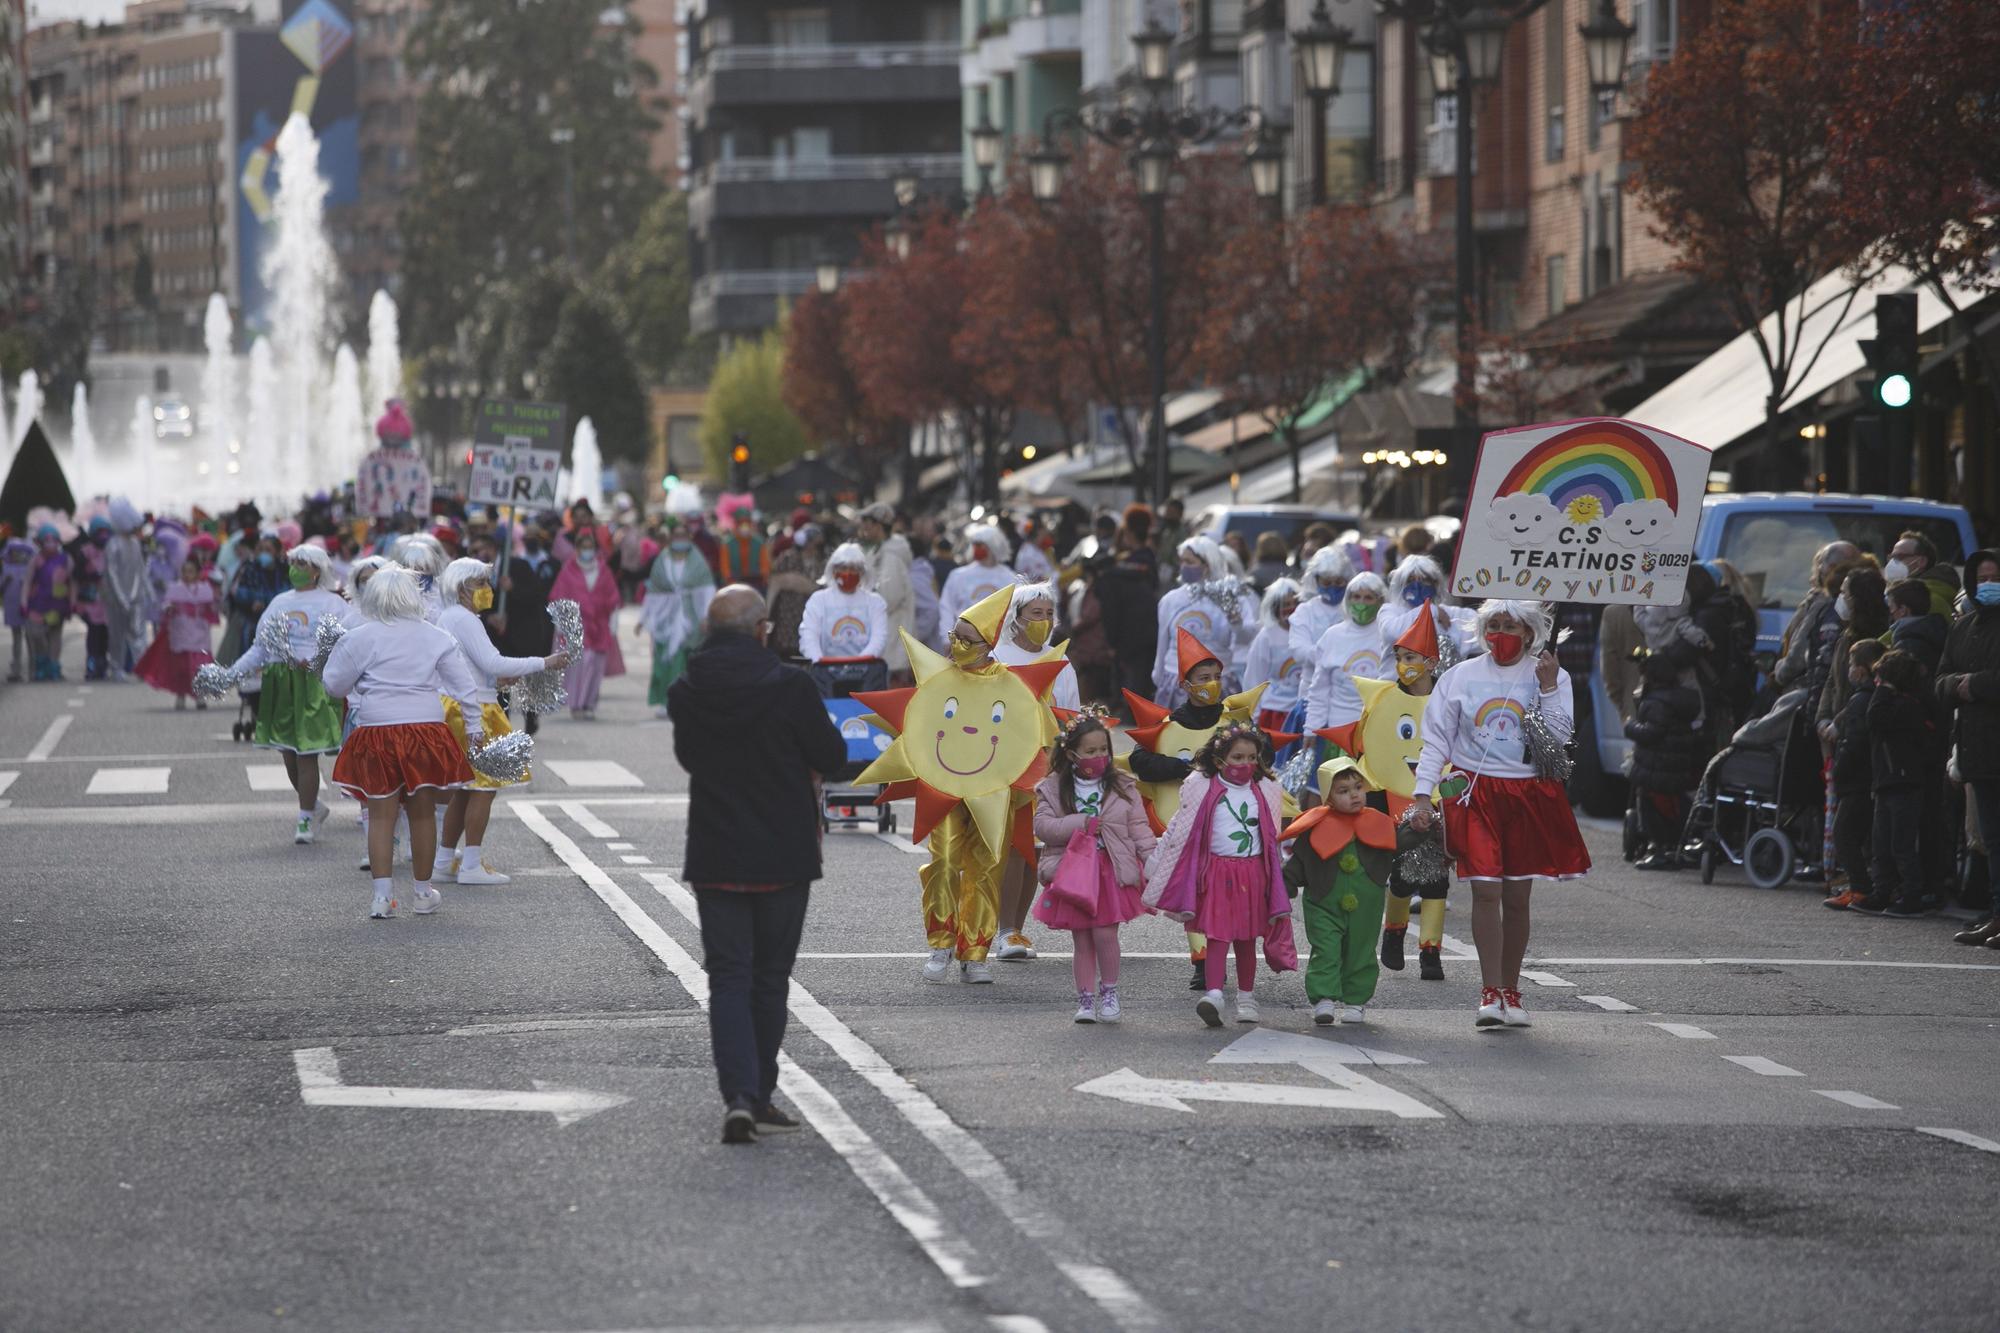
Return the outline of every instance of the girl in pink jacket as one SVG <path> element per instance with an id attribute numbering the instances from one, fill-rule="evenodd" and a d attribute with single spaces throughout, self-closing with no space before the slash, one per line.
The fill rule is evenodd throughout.
<path id="1" fill-rule="evenodd" d="M 1075 1023 L 1115 1023 L 1121 1017 L 1117 989 L 1120 966 L 1119 926 L 1143 913 L 1139 892 L 1146 860 L 1155 840 L 1133 779 L 1111 767 L 1111 739 L 1103 711 L 1094 705 L 1070 718 L 1051 758 L 1052 773 L 1037 785 L 1034 830 L 1041 844 L 1038 879 L 1045 888 L 1053 881 L 1073 838 L 1081 832 L 1095 843 L 1099 890 L 1096 911 L 1087 913 L 1045 891 L 1039 894 L 1032 914 L 1047 927 L 1072 932 L 1073 970 L 1078 998 Z"/>

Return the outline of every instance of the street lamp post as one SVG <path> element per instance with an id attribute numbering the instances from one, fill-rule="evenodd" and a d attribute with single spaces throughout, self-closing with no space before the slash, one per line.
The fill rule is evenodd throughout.
<path id="1" fill-rule="evenodd" d="M 974 162 L 979 176 L 979 193 L 982 198 L 990 197 L 993 172 L 998 165 L 1003 145 L 1004 133 L 1001 128 L 993 124 L 982 107 L 980 122 L 969 132 Z"/>
<path id="2" fill-rule="evenodd" d="M 1334 24 L 1325 0 L 1317 0 L 1306 27 L 1292 32 L 1291 38 L 1297 57 L 1299 74 L 1312 104 L 1313 127 L 1307 138 L 1307 150 L 1313 155 L 1310 171 L 1310 203 L 1315 206 L 1326 203 L 1326 116 L 1329 103 L 1340 91 L 1341 64 L 1353 37 L 1351 30 Z"/>
<path id="3" fill-rule="evenodd" d="M 1266 202 L 1280 196 L 1283 186 L 1283 153 L 1273 142 L 1282 131 L 1269 123 L 1258 107 L 1229 112 L 1176 104 L 1171 95 L 1171 49 L 1174 36 L 1151 19 L 1133 38 L 1138 78 L 1144 97 L 1137 105 L 1119 105 L 1085 113 L 1061 107 L 1046 117 L 1039 146 L 1027 156 L 1031 191 L 1038 202 L 1049 203 L 1060 195 L 1070 155 L 1058 146 L 1058 134 L 1075 131 L 1127 152 L 1148 225 L 1149 305 L 1147 344 L 1151 407 L 1148 435 L 1148 457 L 1153 502 L 1162 506 L 1171 494 L 1171 473 L 1164 409 L 1166 370 L 1165 210 L 1174 167 L 1185 150 L 1235 128 L 1251 138 L 1245 155 L 1256 194 Z"/>

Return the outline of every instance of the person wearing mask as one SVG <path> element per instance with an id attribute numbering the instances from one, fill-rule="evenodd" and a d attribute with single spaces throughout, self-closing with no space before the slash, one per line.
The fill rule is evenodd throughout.
<path id="1" fill-rule="evenodd" d="M 1231 655 L 1224 663 L 1226 670 L 1234 657 L 1234 646 L 1247 623 L 1255 624 L 1249 590 L 1230 574 L 1221 548 L 1206 535 L 1183 539 L 1176 551 L 1178 582 L 1157 604 L 1157 629 L 1152 672 L 1153 700 L 1170 710 L 1179 702 L 1182 679 L 1177 656 L 1178 635 L 1184 631 L 1204 643 L 1224 648 Z"/>
<path id="2" fill-rule="evenodd" d="M 1167 566 L 1190 534 L 1184 519 L 1184 503 L 1179 497 L 1170 497 L 1162 505 L 1153 538 L 1153 545 L 1158 560 L 1162 566 Z"/>
<path id="3" fill-rule="evenodd" d="M 1885 595 L 1889 625 L 1888 646 L 1910 653 L 1923 667 L 1927 676 L 1935 675 L 1948 634 L 1947 613 L 1935 612 L 1933 590 L 1920 580 L 1905 579 L 1889 586 Z"/>
<path id="4" fill-rule="evenodd" d="M 1054 575 L 1054 566 L 1048 551 L 1053 544 L 1053 538 L 1038 519 L 1031 517 L 1021 526 L 1021 540 L 1012 562 L 1014 569 L 1025 583 L 1047 583 Z"/>
<path id="5" fill-rule="evenodd" d="M 1267 593 L 1275 581 L 1289 576 L 1289 552 L 1282 535 L 1276 531 L 1265 531 L 1258 536 L 1249 575 L 1260 596 Z"/>
<path id="6" fill-rule="evenodd" d="M 157 606 L 157 596 L 151 584 L 144 545 L 139 534 L 145 519 L 128 498 L 114 496 L 109 507 L 112 534 L 105 548 L 105 615 L 107 631 L 108 679 L 124 682 L 143 648 L 145 632 Z"/>
<path id="7" fill-rule="evenodd" d="M 1954 937 L 1960 942 L 2000 949 L 2000 825 L 2000 552 L 1984 548 L 1969 555 L 1965 568 L 1971 608 L 1950 627 L 1934 685 L 1935 696 L 1949 723 L 1956 776 L 1970 790 L 1980 838 L 1988 850 L 1989 905 L 1984 916 Z"/>
<path id="8" fill-rule="evenodd" d="M 107 600 L 107 548 L 112 536 L 110 520 L 101 514 L 89 519 L 85 536 L 71 544 L 74 592 L 77 618 L 85 625 L 85 680 L 92 681 L 107 679 L 110 669 Z"/>
<path id="9" fill-rule="evenodd" d="M 1843 627 L 1830 656 L 1827 675 L 1820 692 L 1815 718 L 1825 755 L 1830 759 L 1839 733 L 1839 720 L 1849 688 L 1847 661 L 1850 648 L 1860 640 L 1881 640 L 1889 631 L 1890 619 L 1885 599 L 1882 573 L 1864 564 L 1850 571 L 1836 597 L 1835 612 Z"/>
<path id="10" fill-rule="evenodd" d="M 1050 657 L 1057 616 L 1056 592 L 1049 582 L 1016 585 L 991 654 L 992 660 L 1004 666 L 1024 665 Z M 1027 915 L 1034 898 L 1037 881 L 1037 864 L 1010 851 L 1002 870 L 998 923 L 992 957 L 999 961 L 1026 961 L 1035 958 L 1033 944 L 1024 932 Z M 1082 708 L 1077 675 L 1073 665 L 1065 665 L 1046 698 L 1055 708 L 1076 712 Z"/>
<path id="11" fill-rule="evenodd" d="M 716 590 L 710 570 L 679 521 L 670 515 L 664 522 L 666 541 L 647 575 L 645 600 L 642 605 L 642 624 L 653 645 L 653 664 L 647 699 L 658 719 L 667 718 L 670 687 L 684 675 L 690 654 L 699 647 L 701 627 Z"/>
<path id="12" fill-rule="evenodd" d="M 1095 586 L 1102 611 L 1105 635 L 1114 656 L 1114 688 L 1146 697 L 1151 691 L 1157 641 L 1159 595 L 1155 557 L 1150 541 L 1152 514 L 1144 504 L 1128 505 L 1115 540 L 1113 557 L 1102 568 Z"/>
<path id="13" fill-rule="evenodd" d="M 1273 581 L 1264 594 L 1260 609 L 1260 630 L 1249 651 L 1244 682 L 1246 689 L 1265 683 L 1266 689 L 1259 699 L 1258 726 L 1268 731 L 1283 731 L 1283 724 L 1298 701 L 1302 664 L 1290 645 L 1290 621 L 1300 605 L 1300 587 L 1296 580 L 1283 576 Z"/>
<path id="14" fill-rule="evenodd" d="M 1376 622 L 1388 592 L 1382 578 L 1370 572 L 1356 574 L 1348 585 L 1344 601 L 1345 617 L 1322 634 L 1315 646 L 1309 683 L 1302 697 L 1305 705 L 1304 725 L 1309 737 L 1323 728 L 1342 726 L 1360 719 L 1362 699 L 1354 680 L 1384 678 L 1384 659 L 1393 641 L 1384 639 L 1382 627 Z M 1316 774 L 1318 761 L 1310 764 Z"/>
<path id="15" fill-rule="evenodd" d="M 1818 632 L 1825 612 L 1830 606 L 1837 590 L 1829 591 L 1827 585 L 1831 570 L 1849 565 L 1860 559 L 1861 553 L 1855 543 L 1836 541 L 1822 546 L 1813 557 L 1809 587 L 1783 633 L 1777 662 L 1772 673 L 1775 684 L 1784 691 L 1803 683 L 1810 670 L 1818 644 Z"/>
<path id="16" fill-rule="evenodd" d="M 1871 890 L 1867 897 L 1851 904 L 1850 911 L 1904 917 L 1921 915 L 1927 894 L 1921 844 L 1927 771 L 1942 767 L 1933 703 L 1924 692 L 1926 681 L 1920 665 L 1910 655 L 1891 650 L 1875 664 L 1875 691 L 1868 705 L 1866 725 L 1870 743 L 1873 810 L 1870 876 Z"/>
<path id="17" fill-rule="evenodd" d="M 837 547 L 829 559 L 821 583 L 805 602 L 797 637 L 799 654 L 814 664 L 828 659 L 885 658 L 893 629 L 886 599 L 867 585 L 869 557 L 860 544 L 849 542 Z"/>
<path id="18" fill-rule="evenodd" d="M 551 587 L 551 600 L 571 599 L 579 604 L 584 632 L 583 645 L 562 645 L 571 656 L 564 678 L 572 720 L 594 720 L 603 679 L 624 674 L 623 656 L 613 626 L 622 601 L 615 579 L 604 566 L 595 531 L 587 527 L 574 535 L 574 558 L 562 567 Z"/>
<path id="19" fill-rule="evenodd" d="M 1849 910 L 1873 897 L 1869 850 L 1874 821 L 1872 745 L 1866 718 L 1875 692 L 1874 668 L 1886 650 L 1877 639 L 1855 642 L 1847 656 L 1850 689 L 1840 720 L 1830 776 L 1837 803 L 1833 830 L 1837 862 L 1846 872 L 1846 883 L 1829 885 L 1837 890 L 1822 901 L 1831 910 Z"/>
<path id="20" fill-rule="evenodd" d="M 514 657 L 540 657 L 552 654 L 554 627 L 547 614 L 550 592 L 557 569 L 544 528 L 531 524 L 522 530 L 521 554 L 509 560 L 497 581 L 498 606 L 486 619 L 500 652 Z M 523 731 L 533 736 L 539 729 L 539 714 L 523 709 Z"/>
<path id="21" fill-rule="evenodd" d="M 909 541 L 893 530 L 894 512 L 888 504 L 877 502 L 861 510 L 857 527 L 858 544 L 865 558 L 864 584 L 883 600 L 888 620 L 888 641 L 880 654 L 893 676 L 901 677 L 909 671 L 908 657 L 900 632 L 908 629 L 923 643 L 934 644 L 941 611 L 930 569 L 915 570 Z M 919 586 L 929 604 L 929 631 L 918 623 Z"/>
<path id="22" fill-rule="evenodd" d="M 1921 532 L 1904 531 L 1892 547 L 1882 573 L 1891 585 L 1909 578 L 1919 581 L 1930 594 L 1929 611 L 1942 616 L 1951 616 L 1960 590 L 1960 582 L 1955 571 L 1947 564 L 1941 564 L 1935 544 Z"/>
<path id="23" fill-rule="evenodd" d="M 939 621 L 941 625 L 956 625 L 968 608 L 981 602 L 1000 589 L 1019 582 L 1018 575 L 1003 561 L 1009 550 L 1000 528 L 990 524 L 976 524 L 967 528 L 964 535 L 970 554 L 970 562 L 953 570 L 942 586 L 939 599 Z"/>
<path id="24" fill-rule="evenodd" d="M 724 583 L 741 583 L 762 592 L 770 580 L 772 558 L 767 545 L 760 533 L 754 512 L 746 507 L 735 511 L 733 534 L 720 540 L 717 576 Z"/>
<path id="25" fill-rule="evenodd" d="M 1456 615 L 1439 597 L 1445 580 L 1442 569 L 1427 554 L 1406 555 L 1393 569 L 1387 579 L 1387 597 L 1380 617 L 1384 641 L 1394 644 L 1422 613 L 1429 611 L 1442 651 L 1447 652 L 1446 665 L 1454 664 L 1462 655 L 1462 639 L 1473 617 Z"/>
<path id="26" fill-rule="evenodd" d="M 1302 665 L 1301 700 L 1310 695 L 1319 641 L 1326 631 L 1345 619 L 1343 604 L 1355 572 L 1351 558 L 1337 545 L 1329 545 L 1316 550 L 1306 563 L 1301 580 L 1301 604 L 1292 617 L 1290 635 L 1292 651 Z M 1303 723 L 1302 708 L 1298 720 Z"/>
<path id="27" fill-rule="evenodd" d="M 1945 784 L 1947 756 L 1941 722 L 1937 730 L 1937 762 L 1926 766 L 1922 773 L 1920 845 L 1924 870 L 1924 889 L 1919 897 L 1927 911 L 1941 905 L 1954 876 L 1957 849 L 1954 831 L 1965 823 L 1962 798 Z M 1906 579 L 1887 589 L 1887 604 L 1890 627 L 1886 640 L 1889 647 L 1909 655 L 1922 668 L 1922 698 L 1928 700 L 1948 632 L 1945 617 L 1927 609 L 1934 604 L 1933 590 L 1920 580 Z"/>

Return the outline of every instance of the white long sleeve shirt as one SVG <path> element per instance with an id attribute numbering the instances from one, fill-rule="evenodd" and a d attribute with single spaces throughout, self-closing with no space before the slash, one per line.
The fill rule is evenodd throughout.
<path id="1" fill-rule="evenodd" d="M 1288 711 L 1298 702 L 1303 663 L 1292 648 L 1288 629 L 1273 625 L 1261 628 L 1250 649 L 1245 667 L 1243 684 L 1246 691 L 1261 683 L 1268 683 L 1258 705 L 1261 710 Z"/>
<path id="2" fill-rule="evenodd" d="M 1020 580 L 1014 571 L 1003 565 L 982 565 L 975 562 L 957 567 L 947 578 L 939 595 L 939 623 L 941 636 L 947 636 L 964 611 L 1000 588 L 1011 586 Z"/>
<path id="3" fill-rule="evenodd" d="M 1526 746 L 1523 724 L 1527 711 L 1538 703 L 1555 736 L 1566 741 L 1573 730 L 1573 699 L 1571 677 L 1559 669 L 1554 689 L 1543 693 L 1536 677 L 1536 657 L 1526 654 L 1512 666 L 1502 667 L 1488 655 L 1468 659 L 1442 673 L 1423 711 L 1423 748 L 1416 772 L 1415 791 L 1420 797 L 1433 790 L 1447 764 L 1459 772 L 1499 778 L 1529 778 L 1537 775 Z"/>
<path id="4" fill-rule="evenodd" d="M 322 679 L 328 694 L 349 699 L 350 715 L 359 707 L 356 727 L 442 723 L 444 716 L 440 695 L 453 696 L 463 712 L 469 736 L 481 735 L 478 683 L 454 636 L 425 620 L 399 620 L 388 622 L 367 621 L 349 630 L 334 646 Z"/>
<path id="5" fill-rule="evenodd" d="M 1067 664 L 1058 676 L 1048 699 L 1052 706 L 1074 710 L 1080 708 L 1080 692 L 1077 675 L 1073 666 Z M 1024 665 L 1040 660 L 1047 650 L 1025 649 L 1008 638 L 993 649 L 992 656 L 995 661 L 1008 666 Z"/>
<path id="6" fill-rule="evenodd" d="M 275 596 L 259 618 L 258 631 L 253 637 L 252 646 L 238 660 L 238 668 L 244 676 L 270 665 L 283 665 L 272 661 L 262 648 L 262 632 L 265 625 L 275 619 L 286 625 L 291 662 L 310 661 L 317 655 L 317 626 L 321 616 L 330 614 L 344 621 L 350 605 L 336 593 L 316 588 L 303 590 L 289 589 Z"/>
<path id="7" fill-rule="evenodd" d="M 1290 642 L 1292 652 L 1301 664 L 1300 692 L 1308 691 L 1311 687 L 1318 642 L 1328 629 L 1346 620 L 1344 605 L 1336 606 L 1329 605 L 1316 595 L 1303 596 L 1291 619 Z"/>
<path id="8" fill-rule="evenodd" d="M 1177 630 L 1184 628 L 1218 656 L 1220 664 L 1228 669 L 1236 663 L 1235 646 L 1244 610 L 1254 604 L 1248 591 L 1238 598 L 1236 615 L 1232 617 L 1213 597 L 1190 585 L 1178 585 L 1162 597 L 1157 606 L 1158 628 L 1154 671 L 1155 702 L 1174 707 L 1182 693 Z"/>
<path id="9" fill-rule="evenodd" d="M 463 606 L 448 606 L 440 615 L 437 625 L 455 639 L 478 684 L 475 696 L 480 704 L 497 702 L 497 681 L 502 678 L 514 678 L 542 671 L 545 659 L 541 657 L 509 657 L 499 653 L 476 614 Z"/>
<path id="10" fill-rule="evenodd" d="M 887 603 L 880 594 L 862 587 L 850 594 L 834 587 L 816 590 L 805 604 L 799 630 L 799 650 L 809 661 L 818 662 L 827 658 L 884 658 L 889 641 L 891 624 Z"/>
<path id="11" fill-rule="evenodd" d="M 1362 703 L 1354 679 L 1381 679 L 1387 647 L 1377 624 L 1360 625 L 1346 618 L 1324 632 L 1316 647 L 1311 680 L 1304 695 L 1306 705 L 1305 724 L 1308 730 L 1344 725 L 1360 718 Z"/>

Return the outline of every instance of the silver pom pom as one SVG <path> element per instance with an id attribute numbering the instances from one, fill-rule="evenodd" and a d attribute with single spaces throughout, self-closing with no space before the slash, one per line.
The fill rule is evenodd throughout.
<path id="1" fill-rule="evenodd" d="M 1455 626 L 1449 624 L 1438 633 L 1439 659 L 1437 668 L 1439 673 L 1459 663 L 1463 658 Z"/>
<path id="2" fill-rule="evenodd" d="M 239 678 L 234 669 L 215 662 L 209 662 L 196 669 L 192 682 L 193 692 L 198 699 L 215 700 L 222 698 L 235 684 Z"/>
<path id="3" fill-rule="evenodd" d="M 289 665 L 292 659 L 288 621 L 283 616 L 268 616 L 261 621 L 256 634 L 256 641 L 266 660 L 266 665 Z"/>
<path id="4" fill-rule="evenodd" d="M 1317 774 L 1319 745 L 1317 737 L 1309 735 L 1300 742 L 1299 752 L 1278 772 L 1277 777 L 1282 789 L 1296 798 L 1313 789 Z"/>
<path id="5" fill-rule="evenodd" d="M 558 712 L 568 704 L 562 671 L 544 670 L 520 678 L 508 691 L 510 705 L 531 713 L 546 714 Z"/>
<path id="6" fill-rule="evenodd" d="M 316 674 L 323 672 L 332 651 L 346 631 L 343 622 L 332 613 L 322 614 L 316 626 L 315 633 L 317 651 L 311 663 L 311 670 Z"/>
<path id="7" fill-rule="evenodd" d="M 1566 743 L 1558 738 L 1537 702 L 1526 713 L 1523 724 L 1523 735 L 1530 760 L 1540 777 L 1567 784 L 1575 764 Z"/>
<path id="8" fill-rule="evenodd" d="M 469 756 L 470 766 L 481 776 L 500 783 L 517 783 L 527 775 L 533 757 L 534 739 L 524 732 L 512 732 L 474 749 Z"/>
<path id="9" fill-rule="evenodd" d="M 1399 820 L 1398 841 L 1400 849 L 1393 862 L 1394 876 L 1398 887 L 1406 888 L 1439 886 L 1448 883 L 1451 866 L 1445 854 L 1441 833 L 1441 821 L 1435 818 L 1430 831 L 1417 835 L 1411 825 L 1412 805 Z"/>
<path id="10" fill-rule="evenodd" d="M 582 651 L 584 644 L 584 633 L 580 607 L 574 600 L 558 599 L 548 603 L 548 614 L 554 625 L 558 651 L 566 649 L 572 653 Z"/>

